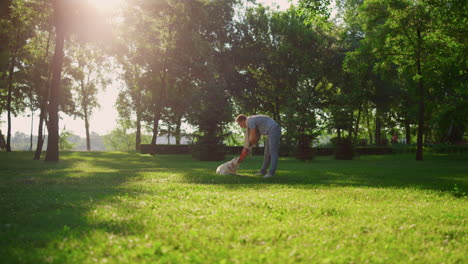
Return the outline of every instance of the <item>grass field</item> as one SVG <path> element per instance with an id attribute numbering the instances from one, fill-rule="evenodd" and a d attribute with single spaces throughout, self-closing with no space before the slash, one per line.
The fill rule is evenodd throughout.
<path id="1" fill-rule="evenodd" d="M 238 176 L 221 176 L 213 173 L 220 162 L 197 162 L 186 156 L 152 156 L 133 153 L 61 153 L 61 163 L 51 164 L 32 160 L 33 153 L 21 152 L 8 153 L 0 152 L 0 263 L 298 263 L 468 263 L 468 238 L 467 229 L 468 155 L 426 155 L 424 162 L 415 162 L 413 155 L 373 156 L 362 156 L 352 161 L 336 161 L 329 157 L 319 157 L 313 161 L 305 163 L 289 158 L 281 158 L 277 178 L 263 179 L 253 175 L 261 164 L 261 157 L 248 157 L 242 166 Z"/>

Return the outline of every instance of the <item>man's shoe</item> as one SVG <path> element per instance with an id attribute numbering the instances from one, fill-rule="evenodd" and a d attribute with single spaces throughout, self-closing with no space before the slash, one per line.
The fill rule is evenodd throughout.
<path id="1" fill-rule="evenodd" d="M 265 178 L 270 178 L 274 176 L 275 175 L 273 175 L 269 173 L 266 174 L 262 177 Z"/>
<path id="2" fill-rule="evenodd" d="M 258 171 L 260 172 L 255 173 L 255 176 L 261 176 L 265 175 L 266 172 Z"/>

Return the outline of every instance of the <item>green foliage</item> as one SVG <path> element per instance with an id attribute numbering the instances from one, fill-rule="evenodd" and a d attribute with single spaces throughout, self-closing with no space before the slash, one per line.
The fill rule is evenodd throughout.
<path id="1" fill-rule="evenodd" d="M 98 47 L 93 47 L 88 44 L 76 44 L 72 47 L 69 47 L 69 57 L 65 66 L 65 72 L 67 73 L 67 77 L 71 79 L 72 94 L 74 95 L 74 100 L 78 106 L 74 115 L 83 119 L 91 117 L 94 109 L 99 107 L 96 96 L 99 89 L 105 90 L 106 87 L 111 81 L 104 76 L 104 72 L 109 69 L 105 59 L 97 48 Z"/>
<path id="2" fill-rule="evenodd" d="M 44 262 L 77 263 L 101 262 L 116 263 L 260 263 L 351 263 L 378 262 L 395 263 L 463 263 L 466 259 L 466 226 L 467 198 L 453 193 L 466 193 L 468 189 L 466 174 L 468 167 L 467 157 L 428 156 L 423 167 L 409 156 L 364 156 L 350 162 L 336 161 L 329 157 L 318 157 L 312 162 L 303 163 L 292 158 L 281 158 L 276 178 L 266 180 L 254 175 L 262 161 L 262 157 L 249 157 L 243 162 L 239 172 L 241 176 L 217 176 L 214 171 L 219 162 L 196 162 L 189 156 L 147 155 L 110 152 L 66 152 L 61 155 L 61 164 L 50 164 L 32 160 L 28 152 L 0 153 L 0 212 L 1 235 L 0 246 L 0 263 L 31 263 Z"/>
<path id="3" fill-rule="evenodd" d="M 240 84 L 232 91 L 241 112 L 252 114 L 264 113 L 269 115 L 282 125 L 284 129 L 283 141 L 292 154 L 301 136 L 312 136 L 323 130 L 324 110 L 336 90 L 331 82 L 339 71 L 341 64 L 334 39 L 316 27 L 308 25 L 306 16 L 293 7 L 283 12 L 272 11 L 262 6 L 255 8 L 247 9 L 244 20 L 239 24 L 240 36 L 235 50 L 239 57 L 238 69 Z"/>
<path id="4" fill-rule="evenodd" d="M 463 102 L 454 102 L 451 104 L 441 106 L 437 112 L 437 116 L 433 118 L 433 122 L 438 127 L 435 129 L 435 142 L 447 142 L 453 144 L 463 140 L 464 134 L 468 129 L 468 100 Z"/>
<path id="5" fill-rule="evenodd" d="M 347 53 L 344 69 L 360 81 L 360 97 L 365 106 L 369 102 L 376 110 L 375 118 L 376 134 L 381 129 L 392 129 L 396 127 L 403 127 L 411 134 L 411 126 L 416 120 L 422 106 L 426 109 L 419 116 L 419 126 L 424 126 L 426 143 L 430 141 L 438 142 L 448 140 L 449 131 L 454 131 L 452 137 L 460 139 L 464 133 L 463 119 L 456 115 L 444 122 L 454 107 L 465 113 L 460 100 L 466 101 L 466 95 L 458 87 L 466 87 L 465 75 L 460 54 L 466 51 L 466 36 L 462 38 L 459 33 L 463 31 L 464 23 L 454 22 L 461 19 L 458 1 L 450 1 L 443 3 L 439 1 L 415 1 L 411 0 L 365 1 L 346 0 L 339 2 L 345 23 L 345 36 L 352 50 Z M 416 104 L 421 96 L 421 90 L 424 95 L 418 105 Z M 447 25 L 451 25 L 450 33 L 447 29 Z M 420 66 L 419 73 L 417 66 L 419 62 Z M 426 119 L 420 118 L 423 113 Z"/>
<path id="6" fill-rule="evenodd" d="M 64 127 L 60 133 L 59 138 L 59 150 L 61 151 L 65 151 L 73 149 L 75 146 L 75 144 L 70 143 L 69 138 L 69 137 L 73 136 L 72 132 L 68 130 Z"/>
<path id="7" fill-rule="evenodd" d="M 108 134 L 104 136 L 104 144 L 107 150 L 112 151 L 132 152 L 135 151 L 135 140 L 136 134 L 133 132 L 134 128 L 125 124 L 125 122 L 120 121 L 118 126 Z M 151 142 L 151 137 L 147 135 L 142 135 L 142 143 L 147 144 Z"/>
<path id="8" fill-rule="evenodd" d="M 225 137 L 223 144 L 227 146 L 243 146 L 244 142 L 244 137 L 245 129 L 239 127 L 237 123 L 233 122 L 227 126 L 227 130 L 230 131 Z"/>
<path id="9" fill-rule="evenodd" d="M 306 18 L 306 23 L 308 24 L 317 25 L 321 27 L 325 27 L 329 25 L 328 20 L 330 16 L 331 10 L 330 6 L 331 2 L 330 0 L 298 0 L 298 13 L 302 16 Z"/>
<path id="10" fill-rule="evenodd" d="M 6 109 L 15 115 L 22 113 L 27 105 L 27 94 L 31 93 L 31 87 L 25 82 L 24 77 L 22 61 L 26 60 L 27 49 L 26 47 L 30 38 L 34 36 L 36 23 L 40 23 L 40 15 L 33 5 L 20 0 L 14 0 L 12 1 L 6 1 L 11 4 L 9 10 L 9 14 L 4 16 L 0 17 L 0 41 L 2 44 L 0 50 L 0 114 Z M 12 97 L 7 96 L 10 86 Z M 10 105 L 10 109 L 6 108 Z"/>
<path id="11" fill-rule="evenodd" d="M 458 184 L 455 184 L 453 190 L 451 191 L 452 195 L 458 198 L 463 198 L 467 197 L 467 196 L 466 192 L 462 191 L 457 185 Z"/>
<path id="12" fill-rule="evenodd" d="M 127 87 L 119 97 L 118 105 L 120 117 L 131 119 L 132 115 L 136 115 L 137 131 L 141 121 L 153 130 L 153 142 L 159 132 L 173 132 L 179 139 L 182 133 L 181 124 L 183 119 L 198 129 L 199 137 L 214 137 L 215 146 L 224 140 L 223 126 L 227 120 L 231 120 L 230 103 L 225 92 L 228 86 L 226 75 L 232 71 L 229 61 L 234 10 L 233 6 L 236 1 L 198 1 L 163 1 L 156 3 L 149 1 L 143 1 L 135 5 L 129 5 L 124 14 L 128 22 L 122 27 L 120 52 L 116 54 L 124 69 L 124 77 Z M 213 143 L 211 138 L 197 141 Z M 209 149 L 208 145 L 200 149 Z"/>
<path id="13" fill-rule="evenodd" d="M 12 0 L 6 0 L 0 2 L 0 43 L 7 43 L 7 42 L 9 38 L 9 34 L 7 30 L 6 31 L 6 26 L 8 22 L 8 18 L 10 17 L 11 10 L 10 8 Z M 8 46 L 6 45 L 1 45 L 0 48 L 0 76 L 2 76 L 3 77 L 8 66 L 7 66 L 9 62 L 9 56 Z M 2 112 L 0 108 L 0 113 Z"/>
<path id="14" fill-rule="evenodd" d="M 294 10 L 283 12 L 273 12 L 261 6 L 257 8 L 248 9 L 243 22 L 239 25 L 240 35 L 235 51 L 239 57 L 238 69 L 239 75 L 238 80 L 243 80 L 232 92 L 245 113 L 266 113 L 276 120 L 281 121 L 281 114 L 292 99 L 294 103 L 301 92 L 294 91 L 308 86 L 301 83 L 311 79 L 313 83 L 320 81 L 320 73 L 316 66 L 317 62 L 324 47 L 320 45 L 323 37 L 317 32 L 304 25 L 304 18 L 298 16 Z M 311 45 L 318 48 L 310 49 Z"/>
<path id="15" fill-rule="evenodd" d="M 237 1 L 210 1 L 201 6 L 204 11 L 198 16 L 196 21 L 191 22 L 197 24 L 199 28 L 191 28 L 191 34 L 196 39 L 192 43 L 197 49 L 188 55 L 197 58 L 192 65 L 195 71 L 192 80 L 194 87 L 190 110 L 188 117 L 188 122 L 198 128 L 197 139 L 194 148 L 194 157 L 204 160 L 220 160 L 224 159 L 223 147 L 222 145 L 226 135 L 224 128 L 227 122 L 232 122 L 233 116 L 230 102 L 227 92 L 230 86 L 229 79 L 230 74 L 234 69 L 234 65 L 230 62 L 233 57 L 232 49 L 234 29 L 232 26 L 234 17 L 234 6 Z M 205 58 L 201 60 L 198 58 Z"/>
<path id="16" fill-rule="evenodd" d="M 121 11 L 122 23 L 118 22 L 111 31 L 103 22 L 103 18 L 84 1 L 64 1 L 62 26 L 70 33 L 65 48 L 66 59 L 60 94 L 60 111 L 87 119 L 99 103 L 96 98 L 97 91 L 107 83 L 104 72 L 119 72 L 124 83 L 116 107 L 127 130 L 121 128 L 109 137 L 135 141 L 137 149 L 142 140 L 142 129 L 153 130 L 154 140 L 161 132 L 179 137 L 184 133 L 182 123 L 187 123 L 196 129 L 198 155 L 222 160 L 221 147 L 223 143 L 239 145 L 239 134 L 233 133 L 228 125 L 236 114 L 267 114 L 279 122 L 284 130 L 282 151 L 293 154 L 300 148 L 310 145 L 304 139 L 325 133 L 351 136 L 354 140 L 366 138 L 368 143 L 382 143 L 394 130 L 414 140 L 418 115 L 418 83 L 422 84 L 424 111 L 424 143 L 456 142 L 466 140 L 467 126 L 467 64 L 466 4 L 459 0 L 436 1 L 406 0 L 336 0 L 338 20 L 330 21 L 330 0 L 301 0 L 286 11 L 271 10 L 261 5 L 232 0 L 222 1 L 130 0 Z M 12 0 L 1 3 L 12 7 L 1 9 L 0 18 L 0 53 L 0 113 L 7 106 L 8 66 L 14 65 L 12 113 L 19 114 L 27 108 L 34 110 L 45 107 L 49 96 L 51 60 L 56 30 L 53 25 L 52 8 L 53 1 L 32 1 Z M 104 66 L 110 53 L 122 69 L 110 69 Z M 128 150 L 128 145 L 111 140 L 114 149 Z M 102 39 L 108 40 L 104 45 L 94 45 Z M 130 128 L 135 129 L 135 136 L 131 137 Z M 116 33 L 111 42 L 110 32 Z"/>
<path id="17" fill-rule="evenodd" d="M 134 146 L 135 142 L 135 133 L 127 133 L 127 130 L 119 127 L 113 130 L 108 134 L 104 136 L 104 143 L 107 149 L 111 151 L 117 151 L 130 152 L 135 150 Z"/>

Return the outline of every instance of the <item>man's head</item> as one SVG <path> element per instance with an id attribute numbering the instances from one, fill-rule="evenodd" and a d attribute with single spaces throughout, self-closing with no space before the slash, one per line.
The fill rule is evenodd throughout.
<path id="1" fill-rule="evenodd" d="M 236 118 L 237 119 L 235 119 L 237 123 L 238 123 L 240 127 L 244 128 L 248 127 L 247 126 L 246 122 L 247 118 L 248 117 L 243 114 L 239 114 Z"/>

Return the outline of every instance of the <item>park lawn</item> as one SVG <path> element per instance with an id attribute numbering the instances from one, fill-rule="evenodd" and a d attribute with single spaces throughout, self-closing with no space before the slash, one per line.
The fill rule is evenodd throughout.
<path id="1" fill-rule="evenodd" d="M 413 155 L 362 156 L 352 161 L 337 161 L 329 157 L 318 157 L 313 161 L 304 163 L 290 158 L 281 158 L 277 178 L 265 179 L 253 175 L 261 164 L 261 157 L 248 157 L 241 167 L 239 176 L 223 176 L 213 173 L 220 162 L 198 162 L 187 156 L 152 156 L 133 153 L 99 153 L 69 152 L 61 154 L 61 160 L 57 165 L 32 160 L 32 152 L 0 152 L 0 263 L 298 263 L 467 263 L 468 242 L 467 229 L 468 155 L 426 155 L 424 162 L 415 162 Z"/>

